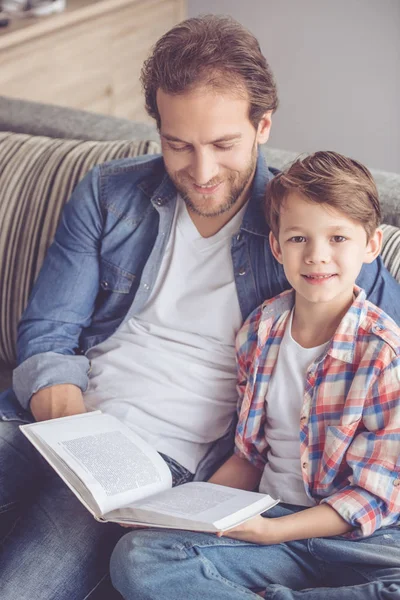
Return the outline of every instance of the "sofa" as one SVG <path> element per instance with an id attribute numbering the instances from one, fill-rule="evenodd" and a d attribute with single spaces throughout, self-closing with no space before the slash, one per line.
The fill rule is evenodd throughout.
<path id="1" fill-rule="evenodd" d="M 112 159 L 159 152 L 159 139 L 155 126 L 82 111 L 8 98 L 0 96 L 0 280 L 1 284 L 0 335 L 0 392 L 11 384 L 11 374 L 16 361 L 16 346 L 17 324 L 27 302 L 30 290 L 37 276 L 45 254 L 53 237 L 62 208 L 76 184 L 92 166 Z M 383 212 L 384 245 L 382 253 L 386 265 L 400 283 L 400 174 L 388 173 L 371 169 L 379 189 Z M 270 166 L 280 169 L 297 157 L 296 153 L 270 148 L 266 144 L 262 149 Z"/>

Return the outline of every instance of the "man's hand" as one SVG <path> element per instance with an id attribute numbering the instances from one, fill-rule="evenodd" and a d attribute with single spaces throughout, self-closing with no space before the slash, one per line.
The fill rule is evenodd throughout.
<path id="1" fill-rule="evenodd" d="M 40 421 L 78 414 L 86 412 L 85 406 L 84 406 L 82 393 L 80 388 L 71 384 L 61 384 L 44 388 L 34 394 L 31 399 L 30 409 L 36 421 Z"/>
<path id="2" fill-rule="evenodd" d="M 218 537 L 228 537 L 253 543 L 267 545 L 279 543 L 276 519 L 265 518 L 259 515 L 229 530 L 217 534 Z"/>

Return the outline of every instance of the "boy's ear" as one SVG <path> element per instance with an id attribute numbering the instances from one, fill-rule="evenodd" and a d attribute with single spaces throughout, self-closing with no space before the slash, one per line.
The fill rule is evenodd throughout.
<path id="1" fill-rule="evenodd" d="M 272 120 L 272 111 L 267 111 L 262 117 L 258 125 L 257 132 L 257 144 L 264 144 L 268 140 L 270 132 Z"/>
<path id="2" fill-rule="evenodd" d="M 270 231 L 269 236 L 269 241 L 272 253 L 274 257 L 279 263 L 283 264 L 282 257 L 282 255 L 279 243 L 272 232 L 273 231 Z"/>
<path id="3" fill-rule="evenodd" d="M 365 254 L 364 263 L 372 263 L 377 257 L 381 251 L 383 236 L 382 230 L 379 228 L 377 228 L 369 240 L 366 247 L 366 252 Z"/>

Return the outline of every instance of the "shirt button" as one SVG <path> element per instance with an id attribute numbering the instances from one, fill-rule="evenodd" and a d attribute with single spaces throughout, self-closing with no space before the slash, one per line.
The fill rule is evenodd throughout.
<path id="1" fill-rule="evenodd" d="M 302 464 L 302 468 L 305 469 L 308 467 L 308 463 L 307 462 L 303 462 Z"/>
<path id="2" fill-rule="evenodd" d="M 239 276 L 242 276 L 246 274 L 246 270 L 245 267 L 241 267 L 238 272 Z"/>
<path id="3" fill-rule="evenodd" d="M 161 206 L 163 205 L 163 199 L 161 198 L 157 198 L 155 201 L 156 205 Z"/>
<path id="4" fill-rule="evenodd" d="M 242 237 L 241 233 L 238 233 L 236 236 L 236 240 L 239 242 L 240 241 Z"/>
<path id="5" fill-rule="evenodd" d="M 307 416 L 302 416 L 300 420 L 300 422 L 304 423 L 307 419 Z"/>
<path id="6" fill-rule="evenodd" d="M 101 284 L 103 288 L 108 288 L 109 286 L 108 282 L 106 281 L 102 281 Z"/>
<path id="7" fill-rule="evenodd" d="M 145 283 L 144 282 L 143 287 L 145 290 L 149 290 L 149 286 L 150 288 L 149 284 Z"/>
<path id="8" fill-rule="evenodd" d="M 395 479 L 393 483 L 394 486 L 397 487 L 400 485 L 400 479 Z"/>

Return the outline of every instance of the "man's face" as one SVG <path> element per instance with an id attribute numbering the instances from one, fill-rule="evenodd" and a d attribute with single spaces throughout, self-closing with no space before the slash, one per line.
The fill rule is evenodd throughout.
<path id="1" fill-rule="evenodd" d="M 258 143 L 264 143 L 268 138 L 270 126 L 270 116 L 269 112 L 261 121 L 256 132 L 248 117 L 249 101 L 227 92 L 217 92 L 210 88 L 201 87 L 187 93 L 178 95 L 171 95 L 159 90 L 157 94 L 157 103 L 161 119 L 160 131 L 164 161 L 167 172 L 192 213 L 205 217 L 214 217 L 227 213 L 235 214 L 244 203 L 255 171 Z"/>

